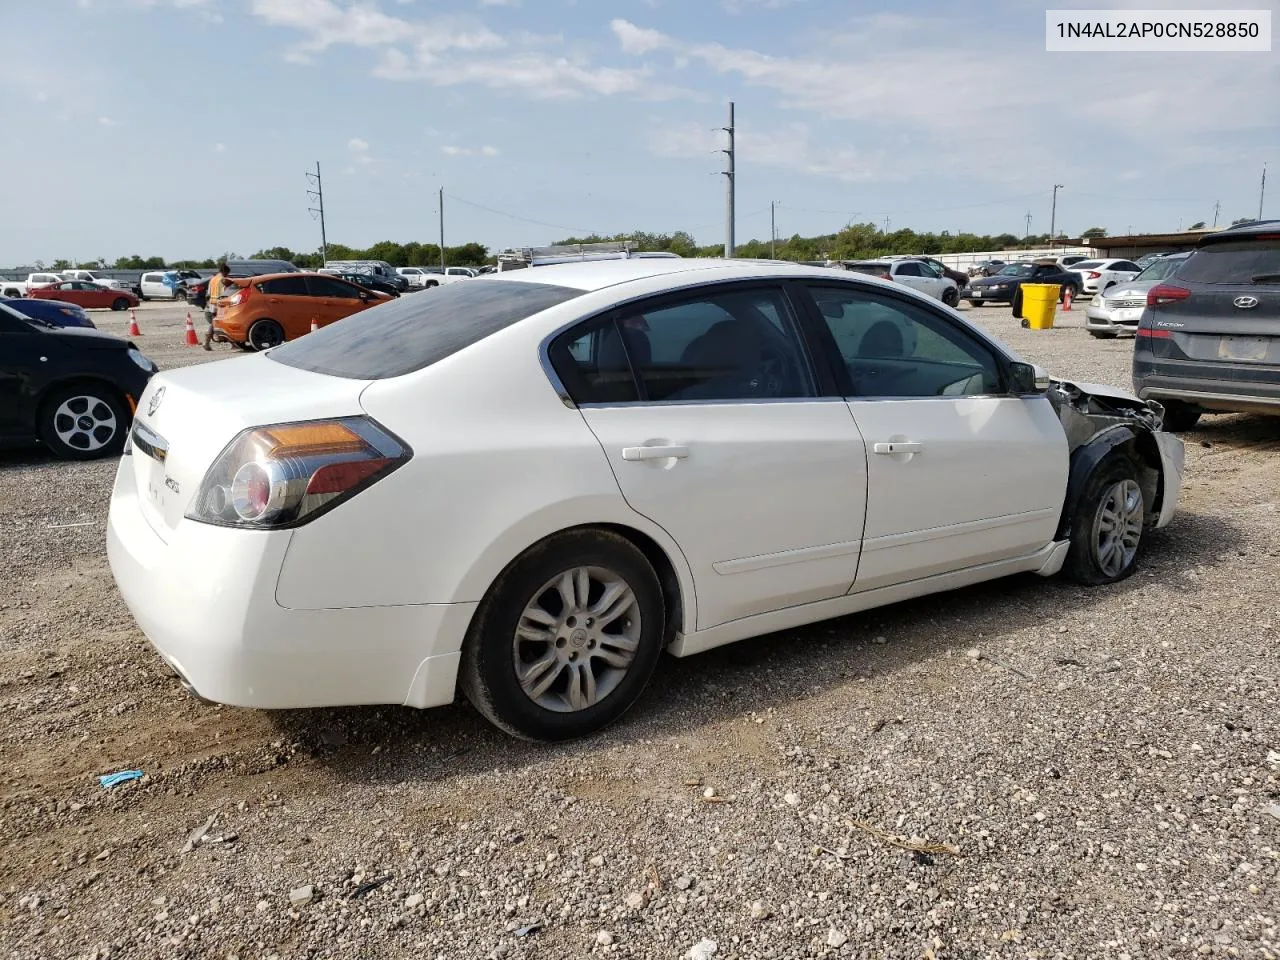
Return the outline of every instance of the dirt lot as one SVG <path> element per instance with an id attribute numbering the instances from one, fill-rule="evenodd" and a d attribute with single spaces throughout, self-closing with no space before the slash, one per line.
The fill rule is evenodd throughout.
<path id="1" fill-rule="evenodd" d="M 742 643 L 683 661 L 667 659 L 646 696 L 624 722 L 588 742 L 544 749 L 498 736 L 464 703 L 426 713 L 391 707 L 268 714 L 206 705 L 186 695 L 161 665 L 119 601 L 104 558 L 103 525 L 115 463 L 57 464 L 34 452 L 0 455 L 0 555 L 7 573 L 0 596 L 0 955 L 19 957 L 761 957 L 1029 958 L 1280 957 L 1280 514 L 1280 420 L 1213 416 L 1188 438 L 1188 474 L 1178 519 L 1150 539 L 1143 569 L 1119 587 L 1086 590 L 1055 579 L 1018 578 Z M 1023 354 L 1063 375 L 1127 386 L 1130 341 L 1095 342 L 1082 331 L 1080 306 L 1051 332 L 1022 331 L 1003 308 L 967 312 Z M 181 345 L 182 307 L 148 305 L 139 310 L 143 349 L 165 367 L 211 359 Z M 95 776 L 128 768 L 146 771 L 144 780 L 104 791 Z M 887 834 L 955 846 L 922 853 L 891 844 Z M 124 333 L 128 316 L 97 314 L 103 329 Z M 202 840 L 183 853 L 190 833 L 214 817 Z"/>

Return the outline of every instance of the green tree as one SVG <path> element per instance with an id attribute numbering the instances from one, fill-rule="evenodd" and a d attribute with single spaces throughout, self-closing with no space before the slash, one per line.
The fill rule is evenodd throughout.
<path id="1" fill-rule="evenodd" d="M 59 272 L 71 269 L 72 266 L 69 260 L 63 259 L 57 259 L 52 263 L 51 270 Z"/>
<path id="2" fill-rule="evenodd" d="M 1082 232 L 1081 237 L 1087 239 L 1091 239 L 1105 237 L 1107 234 L 1105 228 L 1097 226 L 1093 226 Z"/>

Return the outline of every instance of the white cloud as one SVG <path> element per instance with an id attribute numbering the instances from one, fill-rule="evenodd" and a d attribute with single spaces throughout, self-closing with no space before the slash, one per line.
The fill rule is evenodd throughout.
<path id="1" fill-rule="evenodd" d="M 492 157 L 499 155 L 500 152 L 497 148 L 490 145 L 486 145 L 481 148 L 480 153 L 485 156 Z"/>
<path id="2" fill-rule="evenodd" d="M 736 14 L 755 9 L 766 9 L 771 10 L 780 9 L 802 1 L 800 0 L 721 0 L 721 6 L 727 12 Z"/>
<path id="3" fill-rule="evenodd" d="M 455 156 L 470 155 L 472 150 L 452 145 L 446 145 L 441 147 L 441 152 L 448 156 Z"/>
<path id="4" fill-rule="evenodd" d="M 353 137 L 348 140 L 347 147 L 351 163 L 357 166 L 368 166 L 377 162 L 370 154 L 370 146 L 368 142 L 358 137 Z"/>
<path id="5" fill-rule="evenodd" d="M 218 153 L 223 153 L 226 149 L 225 144 L 221 142 L 217 142 L 214 146 L 214 151 Z"/>
<path id="6" fill-rule="evenodd" d="M 353 137 L 348 142 L 348 148 L 351 152 L 361 154 L 366 154 L 370 146 L 367 142 L 357 137 Z"/>
<path id="7" fill-rule="evenodd" d="M 479 6 L 483 8 L 488 7 L 517 7 L 521 5 L 522 0 L 479 0 Z"/>
<path id="8" fill-rule="evenodd" d="M 462 156 L 478 156 L 493 157 L 498 156 L 500 152 L 497 148 L 490 145 L 486 145 L 476 149 L 454 145 L 443 145 L 440 149 L 444 155 L 453 157 Z"/>
<path id="9" fill-rule="evenodd" d="M 97 122 L 104 127 L 113 127 L 118 125 L 117 121 L 107 116 L 101 116 L 97 118 Z"/>

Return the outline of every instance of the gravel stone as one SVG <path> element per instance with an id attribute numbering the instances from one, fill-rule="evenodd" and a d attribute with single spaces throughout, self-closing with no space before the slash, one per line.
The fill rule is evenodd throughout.
<path id="1" fill-rule="evenodd" d="M 615 940 L 613 933 L 607 930 L 602 929 L 597 932 L 595 939 L 596 943 L 601 946 L 609 946 L 614 944 Z"/>
<path id="2" fill-rule="evenodd" d="M 290 890 L 289 895 L 288 894 L 290 903 L 296 906 L 305 905 L 311 902 L 314 897 L 314 890 L 312 885 L 308 884 Z"/>

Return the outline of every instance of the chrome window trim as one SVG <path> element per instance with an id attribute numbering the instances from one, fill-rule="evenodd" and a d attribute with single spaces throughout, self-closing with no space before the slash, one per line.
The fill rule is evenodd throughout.
<path id="1" fill-rule="evenodd" d="M 705 281 L 686 286 L 635 295 L 615 302 L 608 307 L 560 325 L 542 338 L 538 346 L 539 364 L 559 399 L 568 409 L 668 405 L 772 403 L 871 400 L 941 400 L 1032 397 L 1042 395 L 1009 393 L 928 397 L 844 397 L 837 394 L 796 398 L 759 398 L 738 400 L 636 401 L 579 404 L 573 400 L 551 361 L 549 352 L 552 341 L 577 326 L 641 301 L 683 294 L 692 294 L 704 288 L 752 284 L 818 283 L 824 285 L 846 285 L 866 292 L 904 300 L 925 309 L 946 308 L 941 302 L 922 294 L 901 296 L 897 290 L 887 290 L 878 285 L 864 282 L 855 274 L 847 276 L 833 272 L 834 276 L 763 276 Z M 959 323 L 964 330 L 1008 364 L 1022 361 L 980 327 L 956 311 L 935 310 L 946 322 Z M 807 364 L 813 367 L 815 347 L 797 330 Z M 817 372 L 811 369 L 811 377 Z"/>

